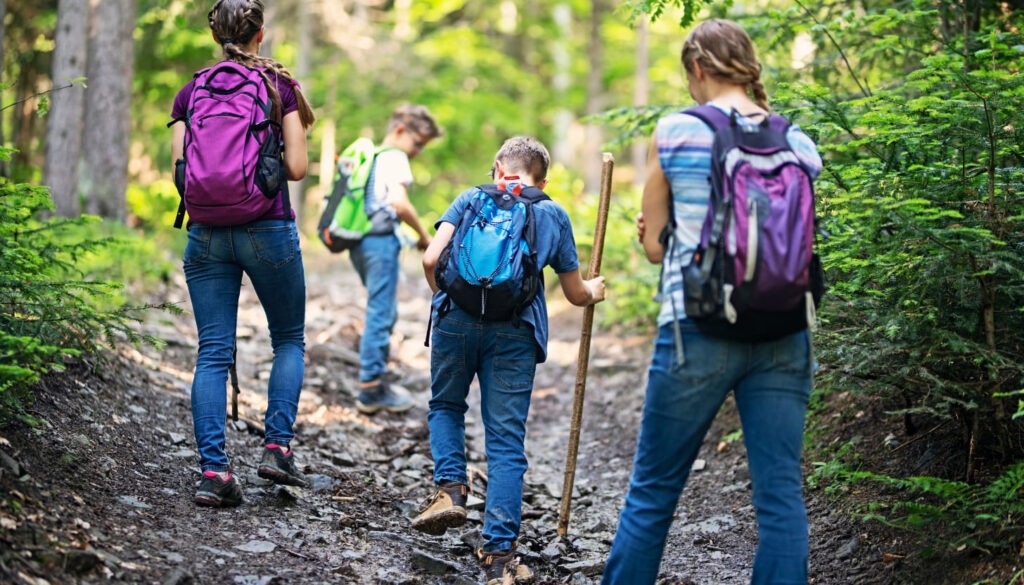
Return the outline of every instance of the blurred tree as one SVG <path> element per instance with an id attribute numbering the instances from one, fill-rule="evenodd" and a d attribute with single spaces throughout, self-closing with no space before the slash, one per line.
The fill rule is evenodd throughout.
<path id="1" fill-rule="evenodd" d="M 86 95 L 86 113 L 83 139 L 84 161 L 79 173 L 81 189 L 86 198 L 86 210 L 101 217 L 123 220 L 126 216 L 126 194 L 132 109 L 133 43 L 137 0 L 99 0 L 94 13 L 89 45 L 88 67 L 89 89 Z"/>
<path id="2" fill-rule="evenodd" d="M 66 91 L 56 91 L 52 94 L 50 111 L 47 121 L 46 150 L 43 184 L 49 186 L 54 201 L 56 214 L 65 217 L 74 217 L 81 214 L 78 172 L 84 117 L 85 96 L 80 87 L 68 87 Z M 73 86 L 71 80 L 85 76 L 88 51 L 89 3 L 81 0 L 59 0 L 53 59 L 52 87 Z"/>

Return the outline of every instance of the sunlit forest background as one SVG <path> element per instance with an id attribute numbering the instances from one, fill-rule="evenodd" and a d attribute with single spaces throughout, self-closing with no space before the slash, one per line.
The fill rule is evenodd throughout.
<path id="1" fill-rule="evenodd" d="M 413 200 L 430 224 L 463 188 L 485 181 L 494 152 L 506 137 L 526 133 L 542 139 L 553 153 L 550 194 L 571 212 L 582 254 L 589 255 L 603 150 L 615 155 L 614 193 L 603 266 L 613 294 L 600 311 L 601 327 L 651 331 L 658 268 L 647 264 L 634 240 L 647 142 L 656 117 L 669 109 L 692 106 L 679 60 L 680 46 L 692 22 L 714 15 L 740 21 L 758 45 L 772 107 L 802 126 L 818 143 L 827 163 L 817 188 L 822 250 L 829 279 L 817 340 L 819 405 L 834 391 L 879 396 L 893 417 L 906 417 L 908 430 L 940 426 L 957 436 L 955 466 L 933 471 L 934 481 L 874 475 L 860 469 L 849 445 L 831 445 L 815 482 L 894 481 L 915 505 L 891 510 L 889 521 L 921 524 L 938 520 L 963 526 L 964 544 L 984 548 L 1011 546 L 1020 536 L 1024 474 L 1024 238 L 1024 113 L 1024 4 L 1018 0 L 747 0 L 565 0 L 268 0 L 265 53 L 284 64 L 299 80 L 319 119 L 309 134 L 311 173 L 291 190 L 309 237 L 333 178 L 334 156 L 358 135 L 381 139 L 392 108 L 406 102 L 426 104 L 445 132 L 414 161 Z M 211 3 L 182 0 L 0 0 L 2 72 L 0 83 L 0 187 L 0 398 L 7 416 L 21 416 L 33 382 L 75 356 L 112 343 L 142 342 L 131 325 L 146 311 L 174 309 L 141 301 L 119 283 L 159 279 L 177 266 L 184 237 L 170 229 L 179 199 L 171 181 L 169 113 L 175 94 L 194 72 L 220 58 L 205 21 Z"/>

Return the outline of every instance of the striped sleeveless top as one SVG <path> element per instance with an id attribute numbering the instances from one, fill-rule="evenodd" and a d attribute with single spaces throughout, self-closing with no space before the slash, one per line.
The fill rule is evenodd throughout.
<path id="1" fill-rule="evenodd" d="M 665 256 L 660 310 L 657 321 L 659 327 L 678 319 L 685 320 L 682 286 L 682 267 L 688 265 L 700 241 L 700 236 L 710 197 L 710 184 L 711 152 L 714 136 L 712 130 L 696 117 L 684 114 L 680 111 L 665 116 L 658 120 L 655 133 L 659 162 L 669 184 L 676 226 L 674 241 L 669 247 L 671 254 Z M 798 157 L 807 167 L 814 178 L 821 172 L 822 161 L 813 141 L 794 124 L 788 131 L 788 141 Z M 753 119 L 740 116 L 740 124 L 756 124 L 761 118 Z M 710 104 L 729 114 L 730 110 L 712 102 Z"/>

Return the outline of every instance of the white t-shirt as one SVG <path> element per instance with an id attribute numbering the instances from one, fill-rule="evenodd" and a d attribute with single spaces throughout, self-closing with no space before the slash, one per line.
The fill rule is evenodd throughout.
<path id="1" fill-rule="evenodd" d="M 389 149 L 380 153 L 377 157 L 374 172 L 374 187 L 372 195 L 368 194 L 371 198 L 367 205 L 373 225 L 370 234 L 380 234 L 393 232 L 400 222 L 391 205 L 390 192 L 403 185 L 407 190 L 413 184 L 413 178 L 408 156 L 399 149 Z"/>

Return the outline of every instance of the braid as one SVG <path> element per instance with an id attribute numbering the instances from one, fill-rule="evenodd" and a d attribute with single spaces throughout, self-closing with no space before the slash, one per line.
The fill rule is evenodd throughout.
<path id="1" fill-rule="evenodd" d="M 681 57 L 684 66 L 690 71 L 694 62 L 698 62 L 708 74 L 733 84 L 747 87 L 754 102 L 763 109 L 770 110 L 765 88 L 761 80 L 762 66 L 756 55 L 752 41 L 743 29 L 731 21 L 710 19 L 697 26 L 690 34 L 683 46 Z"/>
<path id="2" fill-rule="evenodd" d="M 276 85 L 268 76 L 269 71 L 275 78 L 283 78 L 289 82 L 295 82 L 294 76 L 280 63 L 270 58 L 247 52 L 245 48 L 264 27 L 264 5 L 262 0 L 218 0 L 208 15 L 209 26 L 216 37 L 221 43 L 226 59 L 252 69 L 260 70 L 267 81 L 268 89 L 273 106 L 272 117 L 281 119 L 281 99 Z M 304 128 L 309 128 L 315 120 L 315 116 L 308 102 L 296 83 L 295 92 L 301 122 Z"/>
<path id="3" fill-rule="evenodd" d="M 771 111 L 768 101 L 766 90 L 761 80 L 758 78 L 750 83 L 750 89 L 753 100 L 757 105 L 766 111 Z"/>

